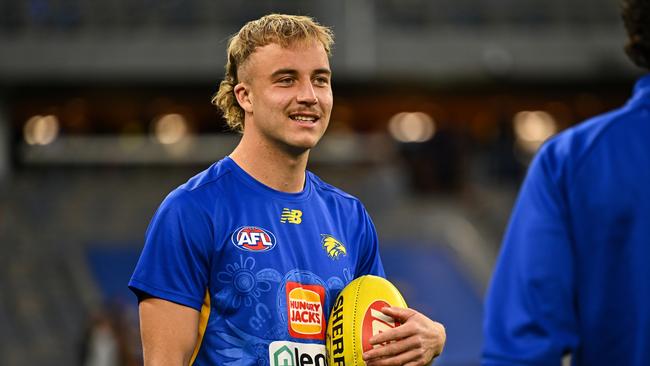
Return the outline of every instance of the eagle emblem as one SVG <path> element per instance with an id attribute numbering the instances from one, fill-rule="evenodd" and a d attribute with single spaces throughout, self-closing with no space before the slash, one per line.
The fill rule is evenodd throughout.
<path id="1" fill-rule="evenodd" d="M 341 256 L 347 256 L 347 251 L 344 245 L 338 240 L 332 236 L 327 234 L 321 234 L 322 238 L 322 246 L 325 250 L 331 259 L 336 260 Z"/>

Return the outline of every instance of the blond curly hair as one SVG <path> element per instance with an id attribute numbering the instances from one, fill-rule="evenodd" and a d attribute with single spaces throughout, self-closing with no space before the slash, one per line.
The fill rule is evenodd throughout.
<path id="1" fill-rule="evenodd" d="M 230 38 L 227 49 L 228 57 L 225 69 L 225 76 L 219 87 L 218 92 L 212 97 L 212 103 L 220 109 L 229 127 L 233 130 L 242 133 L 244 128 L 244 112 L 237 100 L 234 93 L 235 86 L 239 83 L 238 72 L 240 68 L 257 47 L 261 47 L 274 43 L 286 48 L 297 41 L 316 40 L 322 44 L 327 54 L 331 56 L 331 48 L 333 44 L 333 32 L 327 27 L 321 25 L 312 18 L 307 16 L 300 16 L 281 14 L 271 14 L 249 22 L 244 25 L 237 34 Z"/>

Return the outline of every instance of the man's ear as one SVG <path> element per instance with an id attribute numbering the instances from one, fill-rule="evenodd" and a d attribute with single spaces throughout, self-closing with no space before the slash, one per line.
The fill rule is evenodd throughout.
<path id="1" fill-rule="evenodd" d="M 244 111 L 248 113 L 252 113 L 252 103 L 249 92 L 249 86 L 242 82 L 241 82 L 234 86 L 233 92 L 239 104 Z"/>

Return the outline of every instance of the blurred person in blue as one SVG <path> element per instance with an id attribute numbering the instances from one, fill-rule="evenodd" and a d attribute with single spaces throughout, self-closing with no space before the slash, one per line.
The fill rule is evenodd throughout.
<path id="1" fill-rule="evenodd" d="M 559 365 L 569 359 L 573 365 L 611 365 L 646 366 L 650 364 L 650 74 L 638 79 L 632 96 L 624 106 L 584 122 L 561 133 L 543 146 L 531 165 L 512 214 L 486 300 L 484 331 L 485 337 L 482 365 Z M 630 59 L 641 68 L 650 69 L 650 0 L 627 0 L 622 2 L 622 15 L 630 39 L 625 48 Z"/>
<path id="2" fill-rule="evenodd" d="M 273 14 L 247 23 L 229 42 L 225 77 L 213 101 L 222 111 L 231 128 L 242 133 L 241 141 L 232 153 L 171 192 L 158 209 L 147 230 L 145 245 L 129 285 L 139 298 L 140 321 L 145 365 L 325 365 L 325 339 L 327 319 L 334 300 L 342 288 L 358 276 L 369 274 L 384 276 L 375 228 L 367 212 L 358 199 L 324 182 L 306 169 L 309 153 L 323 135 L 328 125 L 333 102 L 329 56 L 333 40 L 331 31 L 308 17 Z M 412 309 L 384 308 L 384 312 L 403 324 L 373 337 L 370 343 L 394 342 L 365 353 L 369 365 L 425 365 L 442 351 L 445 335 L 443 326 Z"/>

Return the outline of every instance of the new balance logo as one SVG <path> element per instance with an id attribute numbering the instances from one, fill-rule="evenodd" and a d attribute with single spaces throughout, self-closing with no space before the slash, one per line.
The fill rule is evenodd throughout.
<path id="1" fill-rule="evenodd" d="M 281 223 L 283 223 L 300 224 L 302 221 L 302 211 L 298 210 L 293 210 L 288 208 L 284 208 L 281 215 Z"/>

